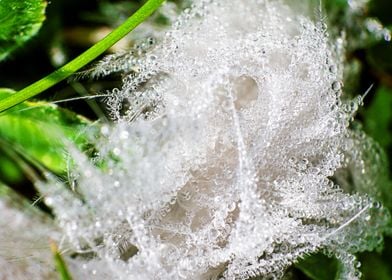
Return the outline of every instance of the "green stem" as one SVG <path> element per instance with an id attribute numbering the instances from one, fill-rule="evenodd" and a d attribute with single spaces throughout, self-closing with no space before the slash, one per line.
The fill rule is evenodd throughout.
<path id="1" fill-rule="evenodd" d="M 71 274 L 70 274 L 65 262 L 62 257 L 59 251 L 57 245 L 53 242 L 55 241 L 50 241 L 50 245 L 52 253 L 53 253 L 55 265 L 58 272 L 61 280 L 72 280 Z"/>
<path id="2" fill-rule="evenodd" d="M 62 67 L 45 77 L 10 96 L 0 101 L 0 113 L 40 93 L 65 79 L 92 61 L 125 36 L 154 12 L 165 0 L 148 0 L 145 4 L 124 22 L 124 23 L 114 30 L 103 39 L 91 47 L 83 53 Z"/>

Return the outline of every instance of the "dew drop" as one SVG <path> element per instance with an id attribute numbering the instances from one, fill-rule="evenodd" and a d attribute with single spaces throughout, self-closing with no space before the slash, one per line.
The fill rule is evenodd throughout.
<path id="1" fill-rule="evenodd" d="M 335 91 L 340 91 L 342 87 L 342 83 L 338 81 L 336 81 L 332 83 L 332 89 Z"/>
<path id="2" fill-rule="evenodd" d="M 331 65 L 329 68 L 330 73 L 334 74 L 337 73 L 337 69 L 336 65 Z"/>

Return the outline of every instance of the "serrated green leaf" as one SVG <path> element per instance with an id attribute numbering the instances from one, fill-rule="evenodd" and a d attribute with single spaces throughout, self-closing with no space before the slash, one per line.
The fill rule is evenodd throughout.
<path id="1" fill-rule="evenodd" d="M 80 147 L 87 143 L 86 136 L 80 132 L 90 124 L 88 120 L 69 111 L 52 104 L 41 102 L 36 103 L 30 102 L 25 102 L 0 115 L 0 142 L 2 142 L 2 146 L 15 151 L 18 155 L 50 170 L 57 173 L 63 173 L 67 167 L 66 142 L 70 141 Z M 0 98 L 10 94 L 11 90 L 5 89 L 0 89 Z M 5 163 L 0 162 L 0 166 Z"/>
<path id="2" fill-rule="evenodd" d="M 8 54 L 21 45 L 37 33 L 41 26 L 45 18 L 46 1 L 40 0 L 17 0 L 19 1 L 11 0 L 0 0 L 0 61 L 4 59 Z"/>
<path id="3" fill-rule="evenodd" d="M 335 258 L 330 258 L 320 253 L 312 255 L 306 257 L 294 265 L 303 272 L 307 276 L 311 279 L 316 280 L 328 280 L 335 279 L 338 273 L 339 263 Z"/>

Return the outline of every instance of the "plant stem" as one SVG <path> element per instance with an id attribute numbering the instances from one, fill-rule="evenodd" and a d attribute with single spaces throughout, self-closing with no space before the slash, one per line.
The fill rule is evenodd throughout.
<path id="1" fill-rule="evenodd" d="M 122 24 L 100 41 L 91 47 L 83 53 L 62 67 L 45 77 L 41 79 L 21 90 L 0 101 L 0 113 L 34 96 L 35 96 L 65 79 L 92 61 L 125 36 L 153 13 L 165 0 L 148 0 L 144 5 L 131 16 Z"/>
<path id="2" fill-rule="evenodd" d="M 61 280 L 72 280 L 72 278 L 64 261 L 59 251 L 57 245 L 53 242 L 55 241 L 50 241 L 50 247 L 53 254 L 54 258 L 55 265 L 58 272 Z"/>

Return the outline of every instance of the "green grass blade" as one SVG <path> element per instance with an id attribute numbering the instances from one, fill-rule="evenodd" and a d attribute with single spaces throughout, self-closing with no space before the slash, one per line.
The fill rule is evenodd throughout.
<path id="1" fill-rule="evenodd" d="M 51 248 L 54 258 L 56 268 L 59 273 L 60 279 L 63 280 L 72 280 L 72 278 L 62 257 L 60 253 L 56 244 L 52 241 L 50 243 Z"/>
<path id="2" fill-rule="evenodd" d="M 36 95 L 51 87 L 65 79 L 92 61 L 125 36 L 153 13 L 165 0 L 149 0 L 122 24 L 103 39 L 80 55 L 62 67 L 47 76 L 14 94 L 0 101 L 0 113 Z"/>

